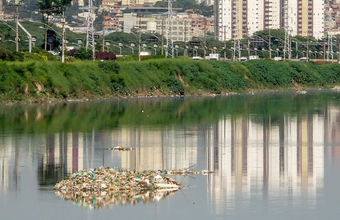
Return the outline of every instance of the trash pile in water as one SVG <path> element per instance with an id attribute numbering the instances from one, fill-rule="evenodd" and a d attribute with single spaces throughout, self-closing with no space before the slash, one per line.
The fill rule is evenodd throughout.
<path id="1" fill-rule="evenodd" d="M 135 149 L 131 148 L 124 148 L 120 146 L 115 146 L 117 147 L 109 148 L 105 148 L 105 150 L 122 151 L 131 151 Z"/>
<path id="2" fill-rule="evenodd" d="M 79 193 L 68 192 L 62 191 L 55 191 L 56 195 L 60 196 L 67 201 L 72 201 L 75 205 L 87 208 L 94 209 L 102 209 L 116 205 L 120 204 L 121 205 L 129 205 L 127 204 L 135 205 L 139 203 L 155 202 L 165 198 L 177 192 L 177 190 L 149 190 L 143 191 L 137 193 L 132 191 L 112 192 L 114 191 L 100 191 L 94 192 L 86 191 Z"/>
<path id="3" fill-rule="evenodd" d="M 101 167 L 98 169 L 92 169 L 76 173 L 71 177 L 60 182 L 55 185 L 54 189 L 60 191 L 70 192 L 97 191 L 111 191 L 115 192 L 122 191 L 132 191 L 137 192 L 145 190 L 166 189 L 178 189 L 182 187 L 181 185 L 174 180 L 164 174 L 164 172 L 158 171 L 146 171 L 140 172 L 136 171 L 116 170 L 112 168 L 107 168 Z"/>
<path id="4" fill-rule="evenodd" d="M 98 169 L 91 169 L 78 172 L 74 174 L 70 177 L 58 183 L 54 186 L 55 193 L 65 199 L 73 201 L 76 204 L 96 208 L 104 208 L 102 207 L 118 204 L 127 204 L 125 203 L 135 204 L 142 201 L 145 202 L 157 201 L 172 194 L 183 187 L 182 185 L 167 175 L 181 175 L 204 174 L 213 173 L 210 171 L 193 171 L 188 168 L 179 170 L 171 170 L 145 171 L 141 172 L 135 171 L 129 171 L 121 169 L 117 170 L 113 168 L 107 168 L 101 167 Z"/>

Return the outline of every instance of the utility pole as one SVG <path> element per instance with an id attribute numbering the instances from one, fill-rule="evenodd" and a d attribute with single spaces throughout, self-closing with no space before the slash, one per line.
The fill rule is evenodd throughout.
<path id="1" fill-rule="evenodd" d="M 224 61 L 228 60 L 227 59 L 227 45 L 226 30 L 227 26 L 223 26 L 224 28 Z"/>
<path id="2" fill-rule="evenodd" d="M 203 59 L 205 59 L 206 55 L 206 31 L 207 31 L 205 27 L 204 31 L 204 35 L 203 48 Z"/>
<path id="3" fill-rule="evenodd" d="M 339 52 L 340 44 L 340 35 L 336 35 L 336 40 L 338 45 L 337 48 L 338 48 L 337 55 L 337 60 L 339 64 L 340 58 L 340 52 L 339 54 L 340 50 Z"/>
<path id="4" fill-rule="evenodd" d="M 47 41 L 48 36 L 47 31 L 50 29 L 48 24 L 50 16 L 51 16 L 51 14 L 56 12 L 56 9 L 54 8 L 50 9 L 48 9 L 40 10 L 41 14 L 43 18 L 44 28 L 44 50 L 47 51 L 47 49 L 48 39 Z M 46 22 L 44 21 L 46 18 Z"/>
<path id="5" fill-rule="evenodd" d="M 161 21 L 161 26 L 162 24 L 161 29 L 161 55 L 165 54 L 164 53 L 163 50 L 164 52 L 164 18 L 162 18 Z"/>
<path id="6" fill-rule="evenodd" d="M 333 62 L 333 44 L 332 35 L 328 35 L 328 46 L 327 57 L 327 61 L 329 61 L 330 57 L 329 57 L 330 55 Z"/>
<path id="7" fill-rule="evenodd" d="M 323 58 L 325 61 L 326 51 L 326 39 L 324 34 L 324 38 L 323 51 Z M 328 31 L 327 33 L 327 39 L 328 37 Z"/>
<path id="8" fill-rule="evenodd" d="M 18 2 L 19 3 L 9 4 L 9 6 L 13 6 L 16 7 L 15 17 L 16 25 L 16 37 L 15 41 L 16 45 L 16 52 L 20 51 L 19 50 L 19 23 L 18 25 L 19 21 L 19 9 L 20 3 Z M 2 11 L 0 11 L 1 15 L 2 18 Z"/>
<path id="9" fill-rule="evenodd" d="M 269 48 L 269 59 L 272 59 L 271 50 L 271 37 L 270 26 L 268 30 L 269 34 L 269 38 L 268 40 Z"/>
<path id="10" fill-rule="evenodd" d="M 240 60 L 241 56 L 241 51 L 240 40 L 235 38 L 234 39 L 234 45 L 233 52 L 234 50 L 233 55 L 233 61 L 237 60 L 236 59 L 236 51 L 238 54 L 238 60 Z"/>
<path id="11" fill-rule="evenodd" d="M 298 41 L 296 39 L 295 43 L 296 49 L 296 59 L 298 59 Z"/>
<path id="12" fill-rule="evenodd" d="M 327 32 L 327 61 L 329 61 L 329 57 L 330 53 L 331 52 L 333 51 L 332 44 L 332 36 L 330 34 L 331 28 L 329 25 Z M 331 17 L 332 10 L 329 10 L 328 14 L 326 20 L 327 18 L 328 23 L 330 21 L 332 21 L 332 15 Z"/>
<path id="13" fill-rule="evenodd" d="M 94 33 L 94 29 L 93 25 L 94 19 L 94 14 L 93 12 L 96 7 L 93 6 L 93 0 L 89 0 L 88 3 L 88 7 L 81 7 L 78 9 L 84 9 L 88 11 L 87 22 L 87 33 L 86 48 L 86 52 L 91 46 L 92 52 L 92 56 L 94 62 L 95 60 L 95 50 Z"/>
<path id="14" fill-rule="evenodd" d="M 103 12 L 103 16 L 102 29 L 102 36 L 103 34 L 102 39 L 102 52 L 106 51 L 105 50 L 105 35 L 104 26 L 105 16 Z"/>
<path id="15" fill-rule="evenodd" d="M 284 30 L 285 34 L 284 45 L 284 55 L 283 59 L 286 60 L 287 55 L 288 55 L 289 58 L 288 52 L 289 48 L 288 50 L 290 39 L 289 31 L 288 28 L 289 30 L 288 19 L 288 0 L 284 0 Z"/>
<path id="16" fill-rule="evenodd" d="M 250 42 L 249 31 L 249 27 L 247 30 L 247 46 L 248 60 L 250 56 Z"/>
<path id="17" fill-rule="evenodd" d="M 63 8 L 62 15 L 62 55 L 61 60 L 63 64 L 65 60 L 65 8 Z"/>
<path id="18" fill-rule="evenodd" d="M 138 25 L 139 29 L 138 27 L 138 33 L 139 31 L 138 36 L 138 60 L 141 61 L 141 54 L 140 56 L 141 52 L 141 18 L 139 15 Z"/>
<path id="19" fill-rule="evenodd" d="M 189 55 L 187 53 L 187 20 L 184 20 L 185 24 L 184 22 L 184 56 L 185 56 Z"/>
<path id="20" fill-rule="evenodd" d="M 18 8 L 19 4 L 14 5 L 16 6 L 16 17 L 15 15 L 16 19 L 16 52 L 20 51 L 19 50 L 19 26 L 18 28 L 19 24 L 18 26 L 19 18 L 19 13 Z"/>
<path id="21" fill-rule="evenodd" d="M 233 44 L 234 42 L 233 51 L 233 61 L 237 60 L 236 59 L 236 53 L 235 55 L 236 51 L 236 39 L 234 36 Z"/>
<path id="22" fill-rule="evenodd" d="M 168 4 L 167 21 L 167 48 L 165 56 L 167 59 L 168 57 L 173 58 L 174 52 L 172 37 L 173 33 L 172 31 L 173 27 L 172 18 L 173 20 L 172 4 L 172 0 L 168 0 Z"/>
<path id="23" fill-rule="evenodd" d="M 306 57 L 308 61 L 309 55 L 309 41 L 308 30 L 307 33 L 307 39 L 306 52 Z"/>

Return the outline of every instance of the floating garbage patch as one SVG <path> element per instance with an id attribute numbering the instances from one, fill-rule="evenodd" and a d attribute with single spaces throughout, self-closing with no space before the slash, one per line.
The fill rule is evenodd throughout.
<path id="1" fill-rule="evenodd" d="M 204 174 L 213 173 L 210 171 L 192 171 L 188 169 L 163 171 L 160 170 L 156 171 L 145 171 L 141 172 L 135 171 L 129 171 L 121 169 L 117 170 L 113 168 L 107 168 L 101 167 L 98 169 L 91 169 L 78 172 L 56 184 L 54 188 L 56 194 L 67 200 L 73 201 L 75 204 L 92 208 L 101 208 L 118 204 L 135 204 L 141 202 L 150 202 L 157 201 L 170 195 L 171 195 L 183 187 L 182 185 L 175 180 L 169 177 L 169 175 L 181 175 Z"/>
<path id="2" fill-rule="evenodd" d="M 54 192 L 59 196 L 63 198 L 67 201 L 73 202 L 75 205 L 91 209 L 102 209 L 111 207 L 117 205 L 135 205 L 140 203 L 144 204 L 150 202 L 156 202 L 169 196 L 177 192 L 177 190 L 149 190 L 136 192 L 132 191 L 121 191 L 117 192 L 111 191 L 100 191 L 92 192 L 88 191 L 80 192 L 66 192 L 58 190 Z"/>
<path id="3" fill-rule="evenodd" d="M 131 148 L 127 148 L 129 147 L 124 148 L 120 146 L 115 146 L 117 147 L 109 148 L 105 148 L 105 150 L 120 151 L 132 151 L 135 149 Z"/>

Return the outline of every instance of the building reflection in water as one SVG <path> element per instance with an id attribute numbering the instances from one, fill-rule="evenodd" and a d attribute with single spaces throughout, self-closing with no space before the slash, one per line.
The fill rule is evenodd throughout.
<path id="1" fill-rule="evenodd" d="M 263 197 L 266 201 L 284 200 L 291 201 L 295 205 L 300 205 L 301 201 L 308 201 L 308 207 L 314 208 L 317 190 L 323 189 L 325 153 L 335 150 L 330 146 L 339 141 L 339 123 L 337 123 L 339 116 L 339 111 L 331 108 L 322 115 L 305 115 L 285 116 L 279 119 L 265 118 L 259 124 L 259 119 L 255 116 L 240 118 L 223 118 L 215 127 L 211 127 L 206 133 L 206 145 L 208 149 L 208 166 L 216 172 L 208 178 L 209 184 L 208 196 L 212 202 L 211 207 L 217 213 L 223 214 L 226 209 L 233 211 L 235 207 L 235 198 L 242 198 L 245 207 L 252 197 Z"/>
<path id="2" fill-rule="evenodd" d="M 0 138 L 0 191 L 5 194 L 11 186 L 16 186 L 18 180 L 18 165 L 38 161 L 38 175 L 40 184 L 52 184 L 79 170 L 101 166 L 119 166 L 130 170 L 163 169 L 180 169 L 196 164 L 215 172 L 207 177 L 207 193 L 211 207 L 216 213 L 223 213 L 225 209 L 234 210 L 236 198 L 245 198 L 241 201 L 248 201 L 253 197 L 260 197 L 266 200 L 285 197 L 297 204 L 304 198 L 308 198 L 308 206 L 314 207 L 317 191 L 323 187 L 325 157 L 337 160 L 339 155 L 338 148 L 333 148 L 333 143 L 339 143 L 339 110 L 330 108 L 322 114 L 286 115 L 281 118 L 264 118 L 254 115 L 237 118 L 226 115 L 214 125 L 208 126 L 189 127 L 185 129 L 180 129 L 173 127 L 168 127 L 157 129 L 123 127 L 117 130 L 86 133 L 71 132 L 48 135 L 20 136 L 9 136 Z M 104 149 L 119 145 L 125 147 L 133 147 L 133 151 L 114 152 Z M 201 158 L 203 153 L 204 162 L 197 158 Z"/>

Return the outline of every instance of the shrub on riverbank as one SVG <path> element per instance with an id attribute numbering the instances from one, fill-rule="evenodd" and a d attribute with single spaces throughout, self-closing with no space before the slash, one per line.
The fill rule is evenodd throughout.
<path id="1" fill-rule="evenodd" d="M 280 62 L 259 60 L 243 62 L 195 61 L 188 59 L 150 59 L 142 62 L 134 61 L 106 61 L 102 62 L 96 61 L 75 61 L 71 63 L 63 63 L 50 61 L 0 62 L 0 98 L 3 102 L 12 101 L 41 101 L 71 99 L 81 99 L 148 96 L 198 95 L 221 94 L 228 92 L 243 92 L 249 90 L 282 89 L 289 89 L 297 87 L 306 87 L 333 86 L 340 82 L 340 65 L 328 63 L 324 64 L 292 62 Z"/>

